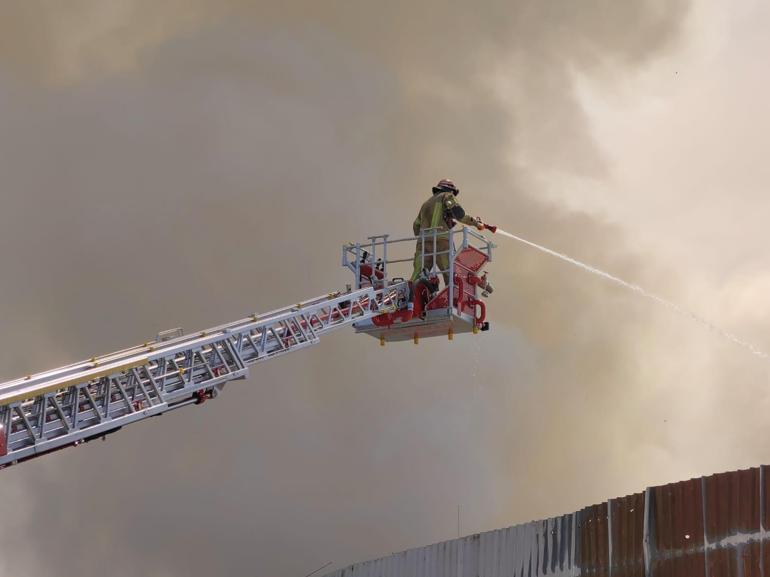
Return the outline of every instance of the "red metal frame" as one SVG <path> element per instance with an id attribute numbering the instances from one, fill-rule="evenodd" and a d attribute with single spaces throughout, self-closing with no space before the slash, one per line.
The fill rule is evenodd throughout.
<path id="1" fill-rule="evenodd" d="M 454 278 L 453 305 L 459 313 L 473 316 L 475 324 L 479 328 L 483 325 L 486 318 L 486 304 L 475 297 L 476 286 L 483 284 L 477 273 L 488 261 L 488 255 L 473 247 L 466 247 L 456 254 L 454 266 Z M 426 303 L 429 294 L 428 289 L 423 283 L 418 282 L 412 286 L 413 300 L 413 309 L 386 313 L 373 318 L 372 323 L 378 327 L 391 327 L 397 322 L 405 323 L 415 318 L 420 318 L 424 311 L 436 310 L 449 308 L 449 295 L 448 287 L 444 287 L 433 299 Z M 372 270 L 371 265 L 361 265 L 362 277 L 371 278 Z M 375 269 L 374 274 L 377 279 L 379 271 Z M 365 275 L 364 266 L 368 267 Z M 476 315 L 478 308 L 481 312 Z"/>
<path id="2" fill-rule="evenodd" d="M 477 326 L 481 326 L 486 316 L 485 305 L 481 303 L 482 311 L 481 318 L 476 316 L 476 307 L 481 301 L 475 298 L 475 286 L 479 284 L 478 274 L 481 269 L 488 261 L 487 255 L 474 247 L 466 247 L 456 254 L 455 261 L 454 278 L 455 288 L 453 298 L 453 304 L 459 313 L 472 315 L 476 320 Z M 449 307 L 448 287 L 445 287 L 427 306 L 427 310 L 444 309 Z"/>
<path id="3" fill-rule="evenodd" d="M 362 284 L 367 283 L 373 286 L 377 284 L 381 284 L 381 282 L 384 278 L 384 271 L 367 263 L 362 263 L 360 266 L 360 281 Z"/>

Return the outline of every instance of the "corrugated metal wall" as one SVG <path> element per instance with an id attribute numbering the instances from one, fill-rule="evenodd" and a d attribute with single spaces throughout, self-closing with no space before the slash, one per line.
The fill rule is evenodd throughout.
<path id="1" fill-rule="evenodd" d="M 330 573 L 326 577 L 506 577 L 573 576 L 618 577 L 770 577 L 770 544 L 766 545 L 770 511 L 766 496 L 770 489 L 767 471 L 764 467 L 710 476 L 648 489 L 644 492 L 590 506 L 572 514 L 465 537 L 399 553 L 380 559 L 361 563 Z"/>

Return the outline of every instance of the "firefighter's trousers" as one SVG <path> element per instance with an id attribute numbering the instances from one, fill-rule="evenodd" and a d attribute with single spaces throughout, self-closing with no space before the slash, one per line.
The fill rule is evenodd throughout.
<path id="1" fill-rule="evenodd" d="M 413 273 L 411 279 L 413 282 L 419 277 L 422 270 L 425 269 L 429 271 L 433 268 L 434 264 L 438 267 L 444 277 L 445 287 L 449 282 L 449 238 L 447 233 L 436 235 L 434 251 L 434 238 L 425 236 L 423 251 L 423 241 L 418 240 L 415 252 Z"/>

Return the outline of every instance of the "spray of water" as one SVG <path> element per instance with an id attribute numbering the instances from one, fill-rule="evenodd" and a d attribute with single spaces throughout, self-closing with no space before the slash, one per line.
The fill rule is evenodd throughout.
<path id="1" fill-rule="evenodd" d="M 729 332 L 722 329 L 708 321 L 670 301 L 651 293 L 639 286 L 623 280 L 610 274 L 572 258 L 517 236 L 498 228 L 497 233 L 505 236 L 567 262 L 593 274 L 597 275 L 624 287 L 665 307 L 680 315 L 688 318 L 722 337 L 746 349 L 756 356 L 765 359 L 770 359 L 770 355 L 760 350 L 750 343 Z"/>

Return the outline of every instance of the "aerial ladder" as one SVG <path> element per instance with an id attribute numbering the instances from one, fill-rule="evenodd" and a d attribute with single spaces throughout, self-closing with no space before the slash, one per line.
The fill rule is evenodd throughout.
<path id="1" fill-rule="evenodd" d="M 261 315 L 254 314 L 234 322 L 186 335 L 179 328 L 161 332 L 154 340 L 133 347 L 0 384 L 0 468 L 21 462 L 61 449 L 105 437 L 128 424 L 218 397 L 227 382 L 248 378 L 252 365 L 317 344 L 323 335 L 346 326 L 379 339 L 380 344 L 445 335 L 451 340 L 456 333 L 487 331 L 485 303 L 478 297 L 487 295 L 493 290 L 481 268 L 491 260 L 494 245 L 474 230 L 466 228 L 452 232 L 448 250 L 449 270 L 423 267 L 423 275 L 414 282 L 390 275 L 395 267 L 411 271 L 414 257 L 422 264 L 434 263 L 441 252 L 435 251 L 438 230 L 423 231 L 419 237 L 392 239 L 387 235 L 370 236 L 365 243 L 346 243 L 342 249 L 342 266 L 354 274 L 354 281 L 344 291 L 334 292 Z M 449 281 L 439 292 L 439 278 L 447 272 Z"/>

